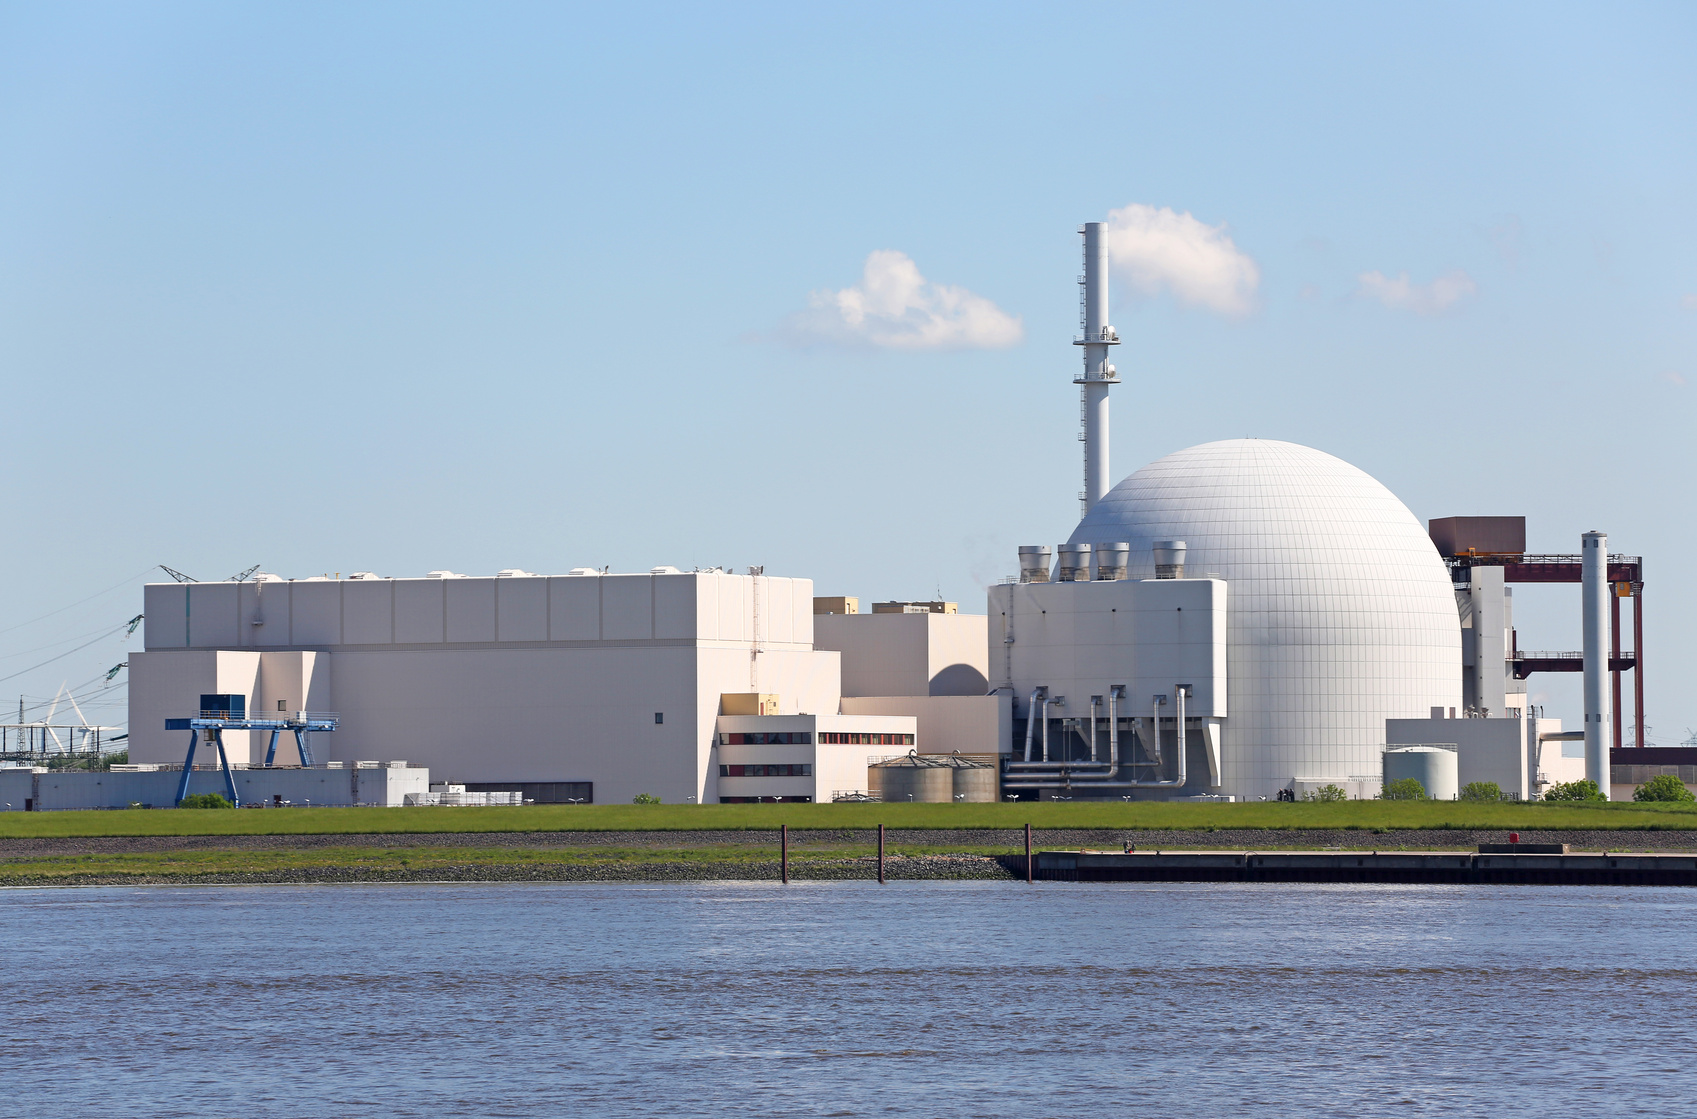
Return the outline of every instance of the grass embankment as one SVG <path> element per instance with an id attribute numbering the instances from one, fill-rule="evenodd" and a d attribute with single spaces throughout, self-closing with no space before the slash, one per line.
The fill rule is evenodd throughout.
<path id="1" fill-rule="evenodd" d="M 330 871 L 346 879 L 380 880 L 386 877 L 525 878 L 569 877 L 561 872 L 602 868 L 623 871 L 668 867 L 683 871 L 677 877 L 725 877 L 730 869 L 774 868 L 779 853 L 771 844 L 698 847 L 618 847 L 557 849 L 405 847 L 343 847 L 248 850 L 210 849 L 187 851 L 33 857 L 0 862 L 0 886 L 160 880 L 312 878 Z M 851 859 L 871 860 L 875 847 L 853 844 L 809 845 L 805 856 L 791 851 L 791 872 L 800 877 L 823 864 Z M 1005 848 L 904 846 L 886 851 L 891 860 L 934 855 L 1006 855 Z"/>
<path id="2" fill-rule="evenodd" d="M 781 805 L 581 805 L 486 808 L 298 808 L 251 810 L 160 810 L 0 813 L 0 837 L 180 836 L 599 831 L 770 830 L 784 823 L 797 830 L 874 828 L 881 823 L 897 829 L 1009 829 L 1031 824 L 1038 829 L 1198 830 L 1247 829 L 1676 830 L 1697 829 L 1697 805 L 1610 803 L 1586 804 L 1354 801 L 1328 804 L 1257 802 L 1237 804 L 1137 803 L 860 804 Z"/>

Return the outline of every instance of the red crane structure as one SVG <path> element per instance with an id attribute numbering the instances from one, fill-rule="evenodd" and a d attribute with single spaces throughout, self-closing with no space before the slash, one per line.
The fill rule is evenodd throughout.
<path id="1" fill-rule="evenodd" d="M 1431 520 L 1428 531 L 1450 569 L 1453 582 L 1466 587 L 1472 567 L 1487 565 L 1503 567 L 1504 583 L 1580 583 L 1582 566 L 1580 554 L 1530 554 L 1525 551 L 1525 517 L 1453 517 Z M 1613 702 L 1613 747 L 1623 747 L 1622 671 L 1632 671 L 1635 745 L 1642 748 L 1645 741 L 1644 693 L 1642 667 L 1643 632 L 1642 599 L 1644 582 L 1642 557 L 1614 554 L 1608 556 L 1608 578 L 1611 584 L 1611 640 L 1609 660 Z M 1516 645 L 1511 654 L 1515 678 L 1524 680 L 1534 672 L 1583 672 L 1583 654 L 1578 651 L 1520 651 Z M 1632 650 L 1622 651 L 1622 599 L 1632 599 Z"/>

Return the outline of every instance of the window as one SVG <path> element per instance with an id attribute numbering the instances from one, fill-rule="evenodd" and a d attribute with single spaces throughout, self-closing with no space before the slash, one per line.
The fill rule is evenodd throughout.
<path id="1" fill-rule="evenodd" d="M 280 712 L 284 712 L 287 710 L 286 705 L 286 700 L 280 699 L 277 702 L 277 710 Z"/>
<path id="2" fill-rule="evenodd" d="M 520 792 L 524 800 L 540 804 L 593 803 L 593 782 L 524 782 L 466 783 L 466 791 L 471 792 Z"/>
<path id="3" fill-rule="evenodd" d="M 820 732 L 820 744 L 907 746 L 915 745 L 915 734 L 844 732 Z"/>
<path id="4" fill-rule="evenodd" d="M 654 715 L 654 721 L 656 725 L 662 725 L 664 720 L 663 713 L 657 711 Z"/>
<path id="5" fill-rule="evenodd" d="M 806 731 L 794 732 L 735 732 L 720 734 L 720 745 L 754 745 L 813 744 L 812 732 Z"/>
<path id="6" fill-rule="evenodd" d="M 719 768 L 719 776 L 724 777 L 812 777 L 812 767 L 810 763 L 769 763 L 767 764 L 722 764 Z"/>

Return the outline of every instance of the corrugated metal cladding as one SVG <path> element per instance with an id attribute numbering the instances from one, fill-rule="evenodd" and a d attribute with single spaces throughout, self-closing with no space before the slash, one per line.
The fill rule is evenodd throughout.
<path id="1" fill-rule="evenodd" d="M 708 573 L 458 578 L 265 581 L 243 583 L 151 584 L 145 589 L 146 648 L 280 648 L 475 643 L 688 640 L 810 645 L 813 638 L 810 580 Z"/>

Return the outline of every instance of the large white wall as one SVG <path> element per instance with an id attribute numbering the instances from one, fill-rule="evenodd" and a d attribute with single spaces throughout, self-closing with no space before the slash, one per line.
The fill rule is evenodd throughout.
<path id="1" fill-rule="evenodd" d="M 188 715 L 200 692 L 229 691 L 248 695 L 250 710 L 273 713 L 280 697 L 293 709 L 336 710 L 341 728 L 312 739 L 317 760 L 405 760 L 429 766 L 435 781 L 593 781 L 597 801 L 625 801 L 644 791 L 671 801 L 716 797 L 710 742 L 722 692 L 778 692 L 785 711 L 836 714 L 840 690 L 840 656 L 812 650 L 811 581 L 710 572 L 654 575 L 276 581 L 242 584 L 154 584 L 146 589 L 146 651 L 132 658 L 131 725 L 133 762 L 180 762 L 187 737 L 162 731 L 164 718 Z M 261 761 L 267 736 L 257 735 L 240 760 Z M 280 748 L 278 762 L 293 763 L 293 749 Z"/>
<path id="2" fill-rule="evenodd" d="M 844 653 L 843 695 L 859 697 L 886 696 L 982 696 L 989 690 L 986 616 L 969 614 L 872 614 L 818 614 L 813 620 L 816 647 Z"/>

